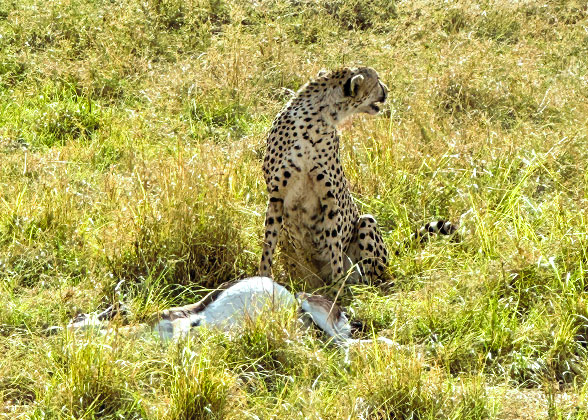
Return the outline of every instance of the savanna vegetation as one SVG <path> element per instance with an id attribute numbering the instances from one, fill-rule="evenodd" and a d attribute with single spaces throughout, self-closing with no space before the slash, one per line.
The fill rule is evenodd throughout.
<path id="1" fill-rule="evenodd" d="M 588 4 L 579 0 L 509 1 L 251 0 L 3 0 L 0 4 L 0 418 L 65 419 L 119 418 L 130 419 L 588 419 L 588 167 Z M 291 315 L 277 314 L 231 338 L 211 332 L 168 346 L 148 337 L 45 334 L 47 326 L 64 325 L 78 312 L 93 312 L 121 299 L 130 307 L 132 325 L 164 306 L 191 302 L 222 281 L 254 274 L 260 253 L 266 194 L 261 170 L 266 130 L 291 93 L 324 68 L 363 64 L 375 67 L 390 89 L 389 101 L 379 117 L 357 117 L 343 130 L 341 157 L 361 212 L 376 214 L 390 250 L 400 250 L 388 266 L 395 283 L 384 291 L 370 286 L 354 287 L 349 312 L 367 323 L 369 334 L 381 334 L 400 343 L 402 352 L 373 345 L 353 354 L 348 365 L 337 350 L 301 330 Z M 415 227 L 438 217 L 460 222 L 462 242 L 434 240 L 420 246 L 401 245 Z M 284 277 L 276 266 L 276 278 L 285 285 L 296 280 Z"/>

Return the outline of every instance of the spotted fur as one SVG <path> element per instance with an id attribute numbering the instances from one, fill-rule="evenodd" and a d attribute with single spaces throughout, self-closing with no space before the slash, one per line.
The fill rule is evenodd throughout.
<path id="1" fill-rule="evenodd" d="M 260 276 L 270 276 L 275 249 L 279 239 L 282 253 L 299 275 L 313 288 L 327 287 L 326 293 L 332 297 L 343 282 L 354 283 L 379 279 L 383 274 L 388 261 L 388 255 L 375 218 L 370 215 L 361 215 L 351 196 L 340 160 L 338 127 L 349 117 L 357 113 L 377 114 L 389 91 L 373 68 L 344 68 L 328 73 L 323 73 L 302 87 L 276 117 L 268 137 L 263 169 L 269 197 L 265 221 L 264 243 L 259 270 Z"/>

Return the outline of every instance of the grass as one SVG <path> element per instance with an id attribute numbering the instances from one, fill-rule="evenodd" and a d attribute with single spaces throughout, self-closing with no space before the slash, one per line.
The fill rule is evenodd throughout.
<path id="1" fill-rule="evenodd" d="M 581 0 L 438 2 L 241 0 L 76 1 L 11 0 L 0 3 L 0 418 L 134 418 L 163 419 L 203 418 L 588 419 L 588 308 L 586 273 L 588 246 L 587 184 L 588 140 L 588 10 Z M 122 296 L 131 308 L 133 324 L 164 306 L 192 302 L 217 283 L 254 274 L 260 252 L 266 196 L 261 170 L 266 130 L 290 94 L 320 70 L 345 65 L 373 65 L 390 88 L 389 101 L 381 117 L 357 117 L 343 130 L 341 157 L 354 195 L 363 212 L 376 215 L 390 250 L 399 252 L 388 265 L 395 284 L 388 290 L 356 286 L 348 312 L 366 322 L 368 332 L 397 340 L 402 352 L 374 346 L 352 353 L 349 365 L 338 351 L 301 330 L 289 314 L 269 319 L 230 338 L 211 332 L 167 348 L 149 337 L 44 335 L 46 326 L 63 325 L 77 313 L 96 311 Z M 460 222 L 462 243 L 434 240 L 420 246 L 403 246 L 414 228 L 437 217 Z M 279 273 L 277 277 L 283 284 L 297 283 Z"/>

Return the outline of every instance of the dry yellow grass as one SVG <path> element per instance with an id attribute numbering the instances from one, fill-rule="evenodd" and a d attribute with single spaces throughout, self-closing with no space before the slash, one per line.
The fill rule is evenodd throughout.
<path id="1" fill-rule="evenodd" d="M 588 8 L 583 1 L 390 2 L 383 0 L 290 1 L 159 0 L 139 1 L 24 0 L 0 2 L 0 418 L 333 418 L 521 418 L 586 419 L 588 307 L 586 300 L 588 116 Z M 396 285 L 386 293 L 366 287 L 356 288 L 350 311 L 379 332 L 414 350 L 414 354 L 385 354 L 374 348 L 345 365 L 337 352 L 282 320 L 255 327 L 234 339 L 206 333 L 184 348 L 162 348 L 156 341 L 43 335 L 46 326 L 65 324 L 77 311 L 91 312 L 121 297 L 131 306 L 133 323 L 164 306 L 195 300 L 207 286 L 256 273 L 266 196 L 260 168 L 267 128 L 289 95 L 322 68 L 361 64 L 375 67 L 390 88 L 390 100 L 381 117 L 354 119 L 343 131 L 341 157 L 354 194 L 363 211 L 376 214 L 389 248 L 395 251 L 417 225 L 439 217 L 461 222 L 465 240 L 458 244 L 437 241 L 405 249 L 389 263 Z"/>

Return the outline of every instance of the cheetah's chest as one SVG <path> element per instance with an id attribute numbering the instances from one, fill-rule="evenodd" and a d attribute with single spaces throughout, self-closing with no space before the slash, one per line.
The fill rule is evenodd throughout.
<path id="1" fill-rule="evenodd" d="M 309 261 L 329 261 L 329 250 L 328 243 L 325 233 L 325 221 L 326 215 L 321 205 L 318 190 L 318 186 L 310 174 L 302 174 L 298 177 L 293 179 L 284 198 L 283 227 L 283 238 L 295 251 L 298 257 L 303 257 Z M 351 238 L 353 221 L 357 216 L 357 211 L 355 206 L 346 190 L 341 190 L 334 192 L 339 202 L 341 218 L 340 232 L 343 249 L 345 250 Z"/>
<path id="2" fill-rule="evenodd" d="M 326 250 L 326 241 L 324 241 L 323 224 L 324 215 L 321 206 L 319 197 L 316 190 L 316 186 L 309 175 L 305 174 L 294 180 L 288 191 L 284 199 L 283 226 L 284 232 L 290 245 L 300 253 L 306 250 L 310 251 L 316 257 L 316 252 L 327 255 Z"/>

